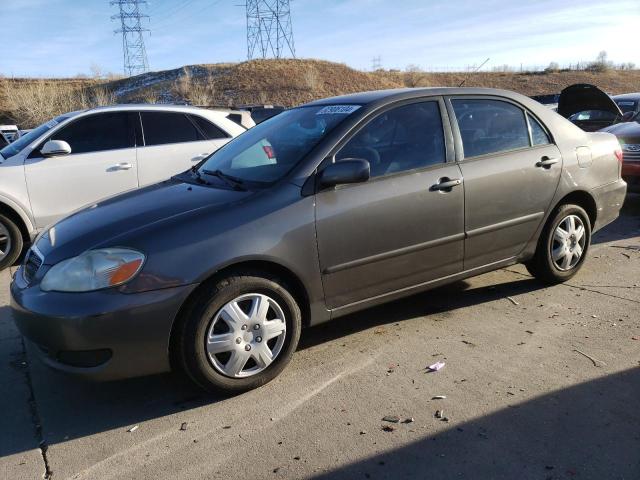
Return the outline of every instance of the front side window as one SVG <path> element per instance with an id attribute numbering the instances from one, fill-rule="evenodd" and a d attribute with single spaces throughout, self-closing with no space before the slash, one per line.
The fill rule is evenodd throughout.
<path id="1" fill-rule="evenodd" d="M 529 133 L 524 111 L 520 108 L 508 102 L 490 99 L 453 99 L 451 103 L 456 117 L 463 144 L 464 154 L 466 158 L 529 147 Z"/>
<path id="2" fill-rule="evenodd" d="M 372 177 L 427 167 L 431 165 L 444 163 L 446 158 L 443 128 L 438 101 L 428 101 L 398 107 L 381 114 L 371 121 L 349 140 L 336 156 L 336 162 L 348 158 L 362 158 L 370 163 Z"/>
<path id="3" fill-rule="evenodd" d="M 61 115 L 40 125 L 15 141 L 0 150 L 0 154 L 3 158 L 7 159 L 17 154 L 26 147 L 50 130 L 69 118 L 69 115 Z"/>
<path id="4" fill-rule="evenodd" d="M 141 115 L 145 145 L 149 146 L 200 141 L 205 139 L 196 126 L 185 114 L 176 112 L 141 112 Z"/>
<path id="5" fill-rule="evenodd" d="M 212 172 L 234 177 L 234 179 L 259 185 L 272 183 L 282 178 L 296 166 L 329 133 L 347 118 L 359 109 L 360 105 L 318 105 L 291 109 L 263 122 L 237 137 L 215 152 L 199 167 L 198 174 L 210 177 Z"/>
<path id="6" fill-rule="evenodd" d="M 60 140 L 65 141 L 70 145 L 72 154 L 78 154 L 135 147 L 133 132 L 129 125 L 127 112 L 115 112 L 113 113 L 100 113 L 81 118 L 60 129 L 51 136 L 50 140 Z"/>

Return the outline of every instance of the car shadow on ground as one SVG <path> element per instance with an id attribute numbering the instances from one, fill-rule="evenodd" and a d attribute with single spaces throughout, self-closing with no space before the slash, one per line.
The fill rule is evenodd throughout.
<path id="1" fill-rule="evenodd" d="M 101 383 L 88 381 L 51 370 L 36 358 L 35 347 L 29 347 L 30 379 L 25 376 L 25 381 L 33 382 L 36 402 L 43 423 L 44 441 L 50 445 L 118 428 L 127 428 L 147 420 L 164 417 L 182 411 L 234 400 L 222 395 L 207 394 L 196 388 L 183 376 L 177 373 Z M 497 299 L 528 292 L 544 287 L 532 279 L 520 279 L 493 286 L 470 288 L 467 282 L 462 281 L 405 299 L 363 311 L 304 331 L 301 340 L 300 349 L 332 341 L 375 326 L 399 322 L 419 316 L 426 316 L 437 313 L 441 317 L 451 310 L 492 301 Z M 25 450 L 27 445 L 16 444 L 10 446 L 3 456 Z M 0 321 L 12 321 L 7 307 L 0 312 Z M 16 404 L 15 409 L 24 407 Z M 53 419 L 55 426 L 49 423 Z"/>
<path id="2" fill-rule="evenodd" d="M 412 443 L 316 476 L 316 479 L 424 479 L 548 479 L 640 479 L 640 414 L 635 404 L 640 395 L 640 367 L 629 370 L 563 389 L 464 423 L 457 424 L 441 433 L 420 438 Z M 397 427 L 410 429 L 410 424 Z M 399 434 L 391 431 L 388 435 Z"/>

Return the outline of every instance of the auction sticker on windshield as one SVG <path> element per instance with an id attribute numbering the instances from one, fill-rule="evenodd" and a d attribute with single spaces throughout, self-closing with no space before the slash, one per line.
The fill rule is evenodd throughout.
<path id="1" fill-rule="evenodd" d="M 323 108 L 318 111 L 315 115 L 321 115 L 342 114 L 350 114 L 360 108 L 360 105 L 331 105 Z"/>

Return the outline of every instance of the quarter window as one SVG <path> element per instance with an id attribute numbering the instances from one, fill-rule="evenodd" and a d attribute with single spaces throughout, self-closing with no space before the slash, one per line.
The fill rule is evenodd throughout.
<path id="1" fill-rule="evenodd" d="M 185 114 L 172 112 L 142 112 L 141 114 L 145 144 L 147 146 L 200 141 L 205 139 L 203 135 L 194 124 Z"/>
<path id="2" fill-rule="evenodd" d="M 452 104 L 458 124 L 463 144 L 465 158 L 506 151 L 530 147 L 528 127 L 523 110 L 513 104 L 503 101 L 487 99 L 453 99 Z"/>
<path id="3" fill-rule="evenodd" d="M 211 140 L 227 138 L 230 136 L 225 132 L 215 125 L 209 121 L 199 116 L 195 115 L 189 115 L 189 117 L 197 126 L 204 135 L 207 140 Z"/>
<path id="4" fill-rule="evenodd" d="M 546 145 L 551 143 L 548 135 L 544 129 L 538 121 L 533 117 L 527 113 L 527 117 L 529 124 L 531 132 L 532 145 Z"/>
<path id="5" fill-rule="evenodd" d="M 65 141 L 70 145 L 72 154 L 87 153 L 127 148 L 131 148 L 135 146 L 133 131 L 130 127 L 127 113 L 121 112 L 114 113 L 101 113 L 81 118 L 56 132 L 51 136 L 50 140 L 60 140 Z"/>
<path id="6" fill-rule="evenodd" d="M 353 137 L 349 141 L 336 156 L 337 161 L 349 158 L 362 158 L 370 163 L 372 177 L 380 176 L 444 163 L 446 159 L 443 126 L 438 101 L 428 101 L 398 107 L 381 114 L 372 120 Z"/>

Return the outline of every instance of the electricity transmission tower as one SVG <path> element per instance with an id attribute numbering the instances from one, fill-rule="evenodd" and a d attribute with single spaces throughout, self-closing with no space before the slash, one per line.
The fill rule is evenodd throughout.
<path id="1" fill-rule="evenodd" d="M 247 42 L 249 60 L 256 58 L 283 58 L 289 53 L 291 57 L 295 58 L 295 50 L 290 12 L 290 0 L 246 0 Z"/>
<path id="2" fill-rule="evenodd" d="M 141 19 L 150 17 L 147 15 L 140 13 L 140 5 L 148 3 L 144 0 L 111 0 L 110 5 L 117 5 L 119 8 L 119 14 L 111 16 L 112 20 L 120 19 L 120 28 L 114 31 L 114 33 L 122 33 L 122 37 L 124 64 L 124 72 L 126 76 L 131 76 L 147 72 L 149 69 L 146 51 L 144 42 L 143 33 L 150 30 L 141 26 Z"/>
<path id="3" fill-rule="evenodd" d="M 375 71 L 380 70 L 382 67 L 382 60 L 380 54 L 372 59 L 372 70 Z"/>

